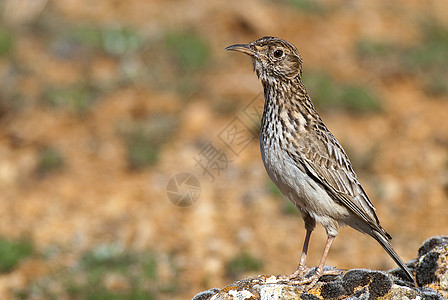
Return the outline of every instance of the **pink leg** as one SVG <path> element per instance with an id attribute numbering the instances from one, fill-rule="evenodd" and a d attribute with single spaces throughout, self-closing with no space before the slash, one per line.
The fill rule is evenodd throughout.
<path id="1" fill-rule="evenodd" d="M 317 269 L 314 275 L 310 278 L 311 282 L 306 288 L 307 290 L 311 288 L 316 284 L 319 279 L 323 274 L 323 270 L 327 256 L 329 252 L 331 245 L 335 238 L 335 236 L 328 236 L 327 239 L 323 254 Z"/>
<path id="2" fill-rule="evenodd" d="M 301 285 L 308 284 L 304 290 L 308 290 L 314 286 L 322 275 L 335 275 L 339 274 L 340 270 L 329 270 L 324 272 L 323 270 L 327 256 L 333 241 L 335 238 L 335 236 L 328 236 L 327 240 L 322 257 L 314 275 L 308 278 L 303 278 L 303 276 L 298 280 L 290 280 L 289 282 L 290 284 L 294 284 Z M 290 279 L 297 278 L 295 277 L 291 277 L 293 278 L 288 278 Z"/>
<path id="3" fill-rule="evenodd" d="M 309 268 L 306 267 L 306 261 L 308 249 L 308 247 L 312 230 L 307 229 L 306 231 L 306 235 L 304 243 L 298 268 L 297 269 L 294 273 L 288 276 L 288 279 L 298 278 L 302 278 L 309 269 Z"/>

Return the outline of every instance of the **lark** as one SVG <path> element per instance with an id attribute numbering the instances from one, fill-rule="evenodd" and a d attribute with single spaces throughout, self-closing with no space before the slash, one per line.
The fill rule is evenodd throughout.
<path id="1" fill-rule="evenodd" d="M 230 46 L 225 49 L 244 53 L 251 57 L 254 69 L 263 86 L 265 101 L 260 133 L 260 144 L 262 160 L 269 176 L 279 189 L 296 207 L 300 212 L 305 224 L 306 234 L 298 268 L 295 272 L 287 277 L 297 283 L 312 287 L 324 273 L 324 265 L 330 248 L 341 226 L 346 225 L 372 237 L 379 243 L 415 285 L 415 281 L 411 272 L 389 243 L 391 237 L 381 226 L 374 207 L 360 183 L 343 148 L 323 122 L 315 109 L 302 81 L 302 59 L 296 47 L 289 42 L 279 38 L 267 36 L 248 44 L 238 44 Z M 315 228 L 317 221 L 326 229 L 327 238 L 322 257 L 318 266 L 313 275 L 304 276 L 311 270 L 306 267 L 306 258 L 311 234 Z"/>

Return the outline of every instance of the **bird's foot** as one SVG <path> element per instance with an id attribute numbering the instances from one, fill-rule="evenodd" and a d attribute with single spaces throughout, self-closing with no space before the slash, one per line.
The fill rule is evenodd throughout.
<path id="1" fill-rule="evenodd" d="M 311 271 L 311 269 L 305 266 L 299 266 L 297 270 L 293 273 L 289 275 L 284 275 L 282 279 L 290 280 L 297 279 L 302 279 L 306 276 L 304 275 L 307 274 Z"/>
<path id="2" fill-rule="evenodd" d="M 285 279 L 289 280 L 289 284 L 300 285 L 306 285 L 305 290 L 311 289 L 318 281 L 322 276 L 327 275 L 339 275 L 341 270 L 335 269 L 330 269 L 322 268 L 324 269 L 314 268 L 310 269 L 305 267 L 306 271 L 301 274 L 299 269 L 295 272 L 289 276 L 285 276 Z"/>

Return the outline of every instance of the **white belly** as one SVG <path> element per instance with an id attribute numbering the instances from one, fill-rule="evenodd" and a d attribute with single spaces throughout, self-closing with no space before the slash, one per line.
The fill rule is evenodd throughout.
<path id="1" fill-rule="evenodd" d="M 349 216 L 349 212 L 345 207 L 338 204 L 333 200 L 321 184 L 316 182 L 305 173 L 305 168 L 295 161 L 284 151 L 273 146 L 270 148 L 262 144 L 261 149 L 262 158 L 267 172 L 272 180 L 286 197 L 296 205 L 303 215 L 307 214 L 326 228 L 328 234 L 337 235 L 338 227 L 338 223 L 344 224 L 344 220 Z"/>

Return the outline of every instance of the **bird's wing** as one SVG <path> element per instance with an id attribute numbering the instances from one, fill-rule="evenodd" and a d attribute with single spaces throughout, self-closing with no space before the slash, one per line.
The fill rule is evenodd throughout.
<path id="1" fill-rule="evenodd" d="M 299 154 L 300 159 L 305 166 L 310 175 L 324 186 L 337 202 L 345 206 L 367 223 L 371 225 L 374 229 L 388 237 L 390 237 L 380 225 L 373 206 L 358 179 L 345 152 L 340 144 L 323 123 L 315 125 L 314 134 L 306 136 L 301 138 L 299 144 L 300 149 Z"/>

